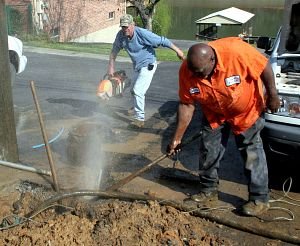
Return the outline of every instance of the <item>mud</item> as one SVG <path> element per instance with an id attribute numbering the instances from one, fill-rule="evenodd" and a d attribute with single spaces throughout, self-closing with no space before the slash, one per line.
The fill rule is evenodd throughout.
<path id="1" fill-rule="evenodd" d="M 101 200 L 93 201 L 81 199 L 68 199 L 55 208 L 47 208 L 29 221 L 27 221 L 15 227 L 2 231 L 0 241 L 1 245 L 232 245 L 233 243 L 230 239 L 216 235 L 210 234 L 206 231 L 205 226 L 208 222 L 202 219 L 191 216 L 187 213 L 183 213 L 169 206 L 161 206 L 157 201 L 141 202 L 127 202 L 116 200 Z M 12 205 L 16 214 L 21 218 L 27 214 L 38 204 L 42 202 L 41 197 L 51 193 L 34 184 L 28 182 L 22 184 L 23 188 L 20 194 L 14 193 L 14 196 L 19 198 Z M 0 212 L 2 216 L 12 211 L 7 207 Z M 29 192 L 28 186 L 35 188 Z M 25 190 L 24 185 L 28 187 Z"/>
<path id="2" fill-rule="evenodd" d="M 40 211 L 29 218 L 29 214 L 45 201 L 55 195 L 52 189 L 29 181 L 23 181 L 17 186 L 15 191 L 6 196 L 2 196 L 0 203 L 2 208 L 0 214 L 1 218 L 14 214 L 17 219 L 3 220 L 1 225 L 0 238 L 0 245 L 102 245 L 106 246 L 115 245 L 236 245 L 253 245 L 252 240 L 256 238 L 259 243 L 255 245 L 290 245 L 282 242 L 261 237 L 232 229 L 223 225 L 212 222 L 200 217 L 194 216 L 190 213 L 180 211 L 171 206 L 165 206 L 154 200 L 129 202 L 116 199 L 101 199 L 94 197 L 73 197 L 60 200 L 52 206 L 46 206 Z M 4 226 L 3 221 L 11 221 L 11 229 Z"/>

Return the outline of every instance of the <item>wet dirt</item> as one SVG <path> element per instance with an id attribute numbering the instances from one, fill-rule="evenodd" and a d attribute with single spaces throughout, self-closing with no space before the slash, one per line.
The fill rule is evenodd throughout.
<path id="1" fill-rule="evenodd" d="M 249 241 L 243 243 L 243 239 L 247 237 L 247 233 L 237 231 L 222 225 L 211 222 L 205 219 L 190 215 L 189 213 L 180 211 L 170 206 L 162 206 L 156 201 L 141 201 L 129 202 L 110 199 L 70 198 L 61 201 L 54 206 L 49 206 L 32 217 L 11 228 L 0 231 L 0 245 L 108 245 L 229 245 L 251 245 Z M 18 192 L 13 192 L 1 200 L 2 208 L 0 215 L 3 217 L 13 213 L 18 215 L 18 219 L 22 219 L 39 205 L 45 198 L 53 196 L 53 190 L 25 180 L 17 188 Z M 281 243 L 274 240 L 261 239 L 262 244 L 256 245 L 281 245 Z M 259 237 L 252 235 L 252 239 Z"/>
<path id="2" fill-rule="evenodd" d="M 172 207 L 162 206 L 157 202 L 153 201 L 145 202 L 126 202 L 115 200 L 102 200 L 90 202 L 80 200 L 73 200 L 65 201 L 60 206 L 65 208 L 66 212 L 60 213 L 51 208 L 42 212 L 34 217 L 34 221 L 30 221 L 18 226 L 2 232 L 0 241 L 2 245 L 232 245 L 232 242 L 228 239 L 213 235 L 208 234 L 203 227 L 207 222 L 198 218 L 191 216 L 187 213 L 182 213 Z M 18 206 L 14 202 L 13 206 L 18 208 L 18 212 L 21 216 L 27 213 L 38 200 L 31 191 L 24 193 L 18 201 Z M 2 210 L 2 214 L 9 212 Z"/>
<path id="3" fill-rule="evenodd" d="M 58 202 L 59 206 L 48 207 L 20 225 L 7 229 L 3 226 L 0 232 L 0 245 L 142 245 L 293 245 L 289 243 L 235 229 L 202 216 L 198 216 L 191 211 L 183 211 L 157 201 L 144 200 L 126 201 L 119 199 L 95 199 L 95 197 L 71 197 Z M 87 118 L 48 119 L 49 136 L 55 136 L 63 125 L 65 130 L 60 139 L 51 145 L 61 191 L 83 189 L 104 190 L 111 185 L 148 164 L 162 154 L 174 126 L 157 114 L 146 123 L 145 129 L 138 131 L 127 131 L 127 121 L 120 120 L 124 116 L 107 114 L 107 117 L 114 117 L 114 123 L 107 125 L 111 122 L 101 115 Z M 0 219 L 13 214 L 22 219 L 47 199 L 54 195 L 51 178 L 8 168 L 0 167 L 1 182 L 0 189 Z M 300 237 L 299 208 L 290 205 L 286 207 L 294 212 L 296 217 L 294 221 L 262 223 L 258 218 L 241 217 L 235 210 L 247 199 L 247 189 L 240 170 L 234 170 L 235 174 L 239 174 L 237 178 L 231 178 L 232 166 L 223 165 L 221 173 L 219 199 L 218 203 L 211 206 L 217 210 L 210 213 L 238 224 L 269 231 L 280 232 L 285 235 Z M 147 195 L 163 200 L 183 201 L 190 194 L 197 192 L 196 175 L 190 177 L 190 182 L 178 179 L 162 179 L 162 170 L 173 169 L 174 160 L 166 158 L 148 171 L 121 187 L 119 191 L 139 195 Z M 21 161 L 45 169 L 49 169 L 44 148 L 33 149 L 31 146 L 41 142 L 40 130 L 35 119 L 26 117 L 22 123 L 30 125 L 30 129 L 26 128 L 18 133 Z M 197 142 L 181 154 L 176 168 L 197 173 L 197 167 L 190 164 L 197 162 Z M 229 150 L 224 159 L 225 163 L 239 162 Z M 277 190 L 272 195 L 279 197 L 283 194 Z M 288 216 L 282 212 L 271 216 Z M 296 199 L 298 194 L 290 193 Z M 11 218 L 10 223 L 16 222 Z M 220 207 L 227 208 L 222 211 Z"/>

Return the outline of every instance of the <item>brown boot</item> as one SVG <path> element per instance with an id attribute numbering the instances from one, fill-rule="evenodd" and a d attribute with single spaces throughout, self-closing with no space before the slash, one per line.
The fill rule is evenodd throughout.
<path id="1" fill-rule="evenodd" d="M 257 216 L 262 214 L 267 211 L 270 207 L 270 206 L 268 202 L 264 202 L 256 200 L 254 201 L 249 201 L 242 206 L 242 210 L 241 211 L 244 215 L 251 216 Z"/>
<path id="2" fill-rule="evenodd" d="M 191 196 L 190 199 L 196 202 L 200 203 L 204 203 L 208 202 L 217 201 L 218 199 L 218 191 L 216 190 L 208 192 L 203 192 L 203 191 L 197 194 Z"/>

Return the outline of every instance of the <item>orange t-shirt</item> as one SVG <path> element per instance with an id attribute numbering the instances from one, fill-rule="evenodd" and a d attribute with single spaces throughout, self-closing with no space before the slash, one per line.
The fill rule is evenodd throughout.
<path id="1" fill-rule="evenodd" d="M 268 60 L 252 46 L 246 43 L 239 38 L 231 37 L 217 40 L 208 43 L 215 51 L 217 59 L 217 63 L 213 74 L 209 80 L 196 77 L 188 68 L 186 59 L 182 64 L 179 73 L 179 96 L 181 102 L 189 104 L 199 102 L 203 112 L 211 126 L 214 129 L 226 121 L 230 124 L 234 133 L 239 134 L 251 127 L 255 122 L 263 111 L 265 106 L 263 94 L 263 83 L 260 77 L 267 64 Z"/>

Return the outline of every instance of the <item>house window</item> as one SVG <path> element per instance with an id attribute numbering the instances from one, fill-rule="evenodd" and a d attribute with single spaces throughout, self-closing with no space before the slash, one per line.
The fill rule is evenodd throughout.
<path id="1" fill-rule="evenodd" d="M 115 17 L 115 12 L 113 11 L 114 12 L 109 12 L 109 19 L 114 19 Z"/>

